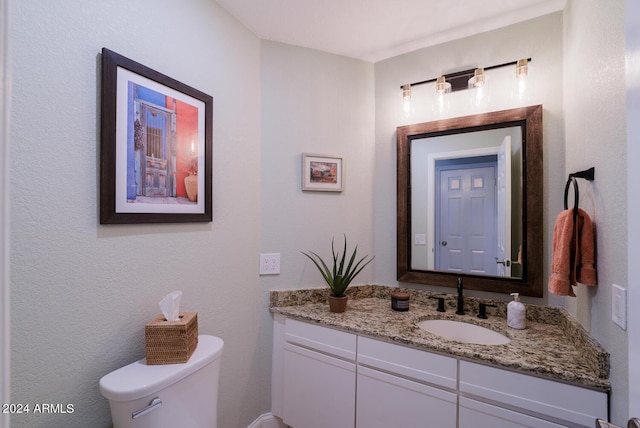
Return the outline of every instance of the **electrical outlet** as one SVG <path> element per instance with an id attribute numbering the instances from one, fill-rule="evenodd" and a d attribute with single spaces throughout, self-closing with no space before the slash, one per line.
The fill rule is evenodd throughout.
<path id="1" fill-rule="evenodd" d="M 259 275 L 275 275 L 280 274 L 280 253 L 268 253 L 264 254 L 260 254 L 260 264 Z"/>
<path id="2" fill-rule="evenodd" d="M 616 284 L 612 284 L 612 320 L 622 328 L 622 329 L 626 330 L 627 318 L 627 290 Z"/>

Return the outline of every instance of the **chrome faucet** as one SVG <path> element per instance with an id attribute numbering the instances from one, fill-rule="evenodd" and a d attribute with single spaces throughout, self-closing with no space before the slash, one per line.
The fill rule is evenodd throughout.
<path id="1" fill-rule="evenodd" d="M 457 294 L 458 292 L 457 301 L 457 307 L 456 314 L 461 315 L 465 315 L 464 308 L 463 290 L 463 286 L 462 277 L 458 277 L 457 282 Z"/>

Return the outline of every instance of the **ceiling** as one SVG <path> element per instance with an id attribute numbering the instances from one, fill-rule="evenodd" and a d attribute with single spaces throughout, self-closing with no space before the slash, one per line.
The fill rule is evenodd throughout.
<path id="1" fill-rule="evenodd" d="M 216 0 L 219 4 L 261 39 L 295 45 L 374 62 L 425 47 L 487 31 L 530 19 L 563 9 L 567 0 L 484 0 L 480 1 L 420 0 Z"/>

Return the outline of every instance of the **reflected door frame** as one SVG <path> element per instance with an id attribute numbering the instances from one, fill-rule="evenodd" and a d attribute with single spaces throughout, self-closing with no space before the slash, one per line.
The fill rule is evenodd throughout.
<path id="1" fill-rule="evenodd" d="M 435 177 L 436 171 L 436 162 L 444 160 L 459 159 L 473 157 L 479 157 L 491 155 L 498 155 L 499 147 L 488 147 L 484 148 L 463 150 L 448 152 L 432 153 L 428 154 L 427 177 Z M 435 229 L 435 216 L 428 216 L 427 221 L 427 231 L 431 231 L 426 238 L 426 244 L 428 249 L 427 270 L 435 270 L 434 254 L 436 243 L 435 237 L 433 232 Z M 428 180 L 427 205 L 427 213 L 434 213 L 436 206 L 436 187 L 435 180 Z"/>

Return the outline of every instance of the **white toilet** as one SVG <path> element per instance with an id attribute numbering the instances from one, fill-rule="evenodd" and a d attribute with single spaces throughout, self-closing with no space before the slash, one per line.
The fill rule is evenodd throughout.
<path id="1" fill-rule="evenodd" d="M 213 336 L 199 335 L 197 348 L 186 364 L 147 365 L 145 358 L 110 373 L 101 378 L 99 383 L 101 392 L 109 401 L 114 428 L 161 428 L 188 427 L 217 428 L 217 404 L 220 364 L 224 343 L 222 339 Z"/>

